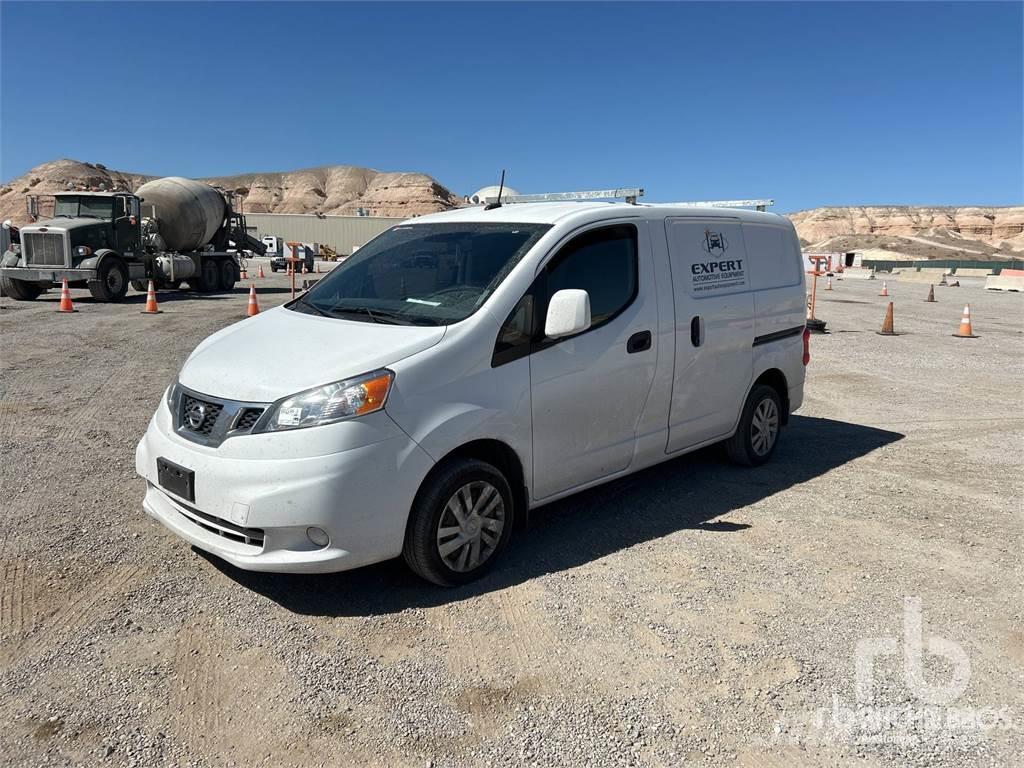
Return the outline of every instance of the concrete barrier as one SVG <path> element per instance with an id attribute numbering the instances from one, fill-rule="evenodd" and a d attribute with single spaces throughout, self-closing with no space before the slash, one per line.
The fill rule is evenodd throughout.
<path id="1" fill-rule="evenodd" d="M 992 275 L 987 278 L 984 286 L 986 290 L 993 290 L 1019 292 L 1024 292 L 1024 271 L 1018 270 L 1004 270 L 1000 275 Z M 1006 274 L 1009 273 L 1022 273 L 1020 274 Z"/>
<path id="2" fill-rule="evenodd" d="M 907 271 L 900 274 L 895 278 L 901 282 L 916 282 L 934 284 L 938 285 L 941 282 L 943 275 L 942 271 L 928 271 L 922 270 L 919 272 Z"/>
<path id="3" fill-rule="evenodd" d="M 848 267 L 843 271 L 842 276 L 843 279 L 876 279 L 872 269 Z"/>
<path id="4" fill-rule="evenodd" d="M 986 277 L 992 274 L 992 270 L 987 268 L 965 268 L 957 267 L 955 271 L 956 277 Z"/>

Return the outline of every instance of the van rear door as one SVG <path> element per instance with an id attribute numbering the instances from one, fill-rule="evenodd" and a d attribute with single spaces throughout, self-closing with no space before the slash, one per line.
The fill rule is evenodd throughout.
<path id="1" fill-rule="evenodd" d="M 754 323 L 754 302 L 742 228 L 738 219 L 727 217 L 666 217 L 665 222 L 674 295 L 676 320 L 675 338 L 676 352 L 666 452 L 671 452 L 729 435 L 734 428 L 752 378 Z"/>

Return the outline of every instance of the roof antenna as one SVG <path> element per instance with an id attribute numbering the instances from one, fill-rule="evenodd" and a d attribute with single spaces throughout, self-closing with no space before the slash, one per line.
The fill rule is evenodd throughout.
<path id="1" fill-rule="evenodd" d="M 502 207 L 501 198 L 503 193 L 503 189 L 505 174 L 505 169 L 503 169 L 501 175 L 498 197 L 496 202 L 485 205 L 484 210 L 490 210 Z"/>

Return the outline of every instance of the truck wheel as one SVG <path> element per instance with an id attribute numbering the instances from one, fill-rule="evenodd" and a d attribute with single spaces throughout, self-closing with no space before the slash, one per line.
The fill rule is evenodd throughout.
<path id="1" fill-rule="evenodd" d="M 130 284 L 132 288 L 136 291 L 141 292 L 148 292 L 148 284 L 146 281 L 138 280 L 132 280 Z"/>
<path id="2" fill-rule="evenodd" d="M 120 259 L 107 257 L 101 263 L 98 270 L 97 279 L 88 281 L 88 287 L 92 296 L 97 300 L 103 302 L 109 302 L 120 301 L 126 295 L 129 283 L 127 269 Z"/>
<path id="3" fill-rule="evenodd" d="M 42 293 L 42 289 L 38 284 L 3 276 L 0 280 L 0 284 L 5 295 L 17 301 L 30 301 L 35 299 Z"/>
<path id="4" fill-rule="evenodd" d="M 270 266 L 272 272 L 275 273 L 279 270 L 277 268 L 272 262 Z"/>
<path id="5" fill-rule="evenodd" d="M 490 464 L 478 460 L 457 458 L 443 464 L 428 477 L 413 503 L 402 554 L 410 568 L 426 580 L 445 587 L 463 584 L 478 578 L 491 568 L 508 542 L 513 526 L 513 501 L 509 484 L 500 471 Z"/>
<path id="6" fill-rule="evenodd" d="M 738 428 L 732 437 L 725 441 L 726 450 L 731 460 L 744 466 L 757 466 L 765 463 L 770 458 L 776 447 L 781 428 L 782 414 L 780 397 L 774 388 L 762 384 L 754 387 L 745 404 Z"/>
<path id="7" fill-rule="evenodd" d="M 240 273 L 237 264 L 231 259 L 226 259 L 221 263 L 220 282 L 220 290 L 228 292 L 232 291 L 240 276 Z"/>
<path id="8" fill-rule="evenodd" d="M 206 293 L 214 292 L 218 290 L 220 278 L 220 269 L 218 263 L 212 259 L 204 259 L 202 263 L 198 280 L 191 283 L 199 292 Z"/>

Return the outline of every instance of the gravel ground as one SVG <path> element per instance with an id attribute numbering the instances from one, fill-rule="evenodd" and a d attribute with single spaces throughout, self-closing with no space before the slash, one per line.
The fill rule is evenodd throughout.
<path id="1" fill-rule="evenodd" d="M 143 294 L 120 305 L 95 304 L 85 291 L 73 291 L 79 314 L 58 315 L 56 291 L 29 305 L 1 298 L 0 423 L 2 526 L 0 537 L 0 765 L 489 765 L 932 766 L 1019 765 L 1024 751 L 1024 643 L 1021 482 L 1024 295 L 985 293 L 978 282 L 937 290 L 938 304 L 924 303 L 927 286 L 889 281 L 900 337 L 877 336 L 885 305 L 876 282 L 846 280 L 819 296 L 818 311 L 833 333 L 814 337 L 805 405 L 788 427 L 773 463 L 753 471 L 732 467 L 716 449 L 703 451 L 541 509 L 492 575 L 469 587 L 445 591 L 416 580 L 399 561 L 323 578 L 243 573 L 194 550 L 143 515 L 133 450 L 164 390 L 195 343 L 244 314 L 247 286 L 225 297 L 160 294 L 164 315 L 142 316 Z M 867 698 L 855 696 L 857 649 L 866 642 L 892 651 L 876 660 Z M 288 298 L 282 275 L 257 283 L 263 308 Z M 971 302 L 978 340 L 952 339 L 965 300 Z M 924 681 L 914 675 L 922 642 L 914 616 L 923 621 Z"/>

